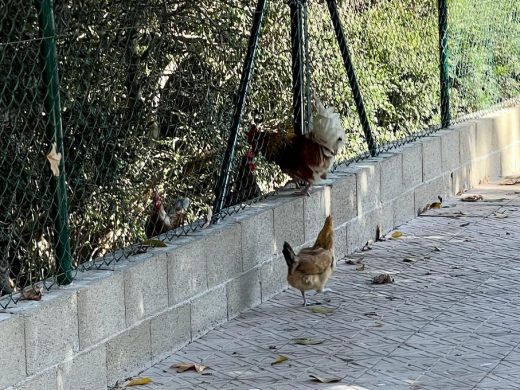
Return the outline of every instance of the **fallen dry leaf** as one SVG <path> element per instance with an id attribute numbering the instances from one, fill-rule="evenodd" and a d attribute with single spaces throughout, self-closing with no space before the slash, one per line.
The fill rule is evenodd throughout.
<path id="1" fill-rule="evenodd" d="M 405 257 L 403 260 L 403 262 L 413 263 L 419 260 L 420 259 L 414 256 L 408 256 L 410 257 Z"/>
<path id="2" fill-rule="evenodd" d="M 312 381 L 313 381 L 326 384 L 329 383 L 336 383 L 341 381 L 341 379 L 339 378 L 324 378 L 314 375 L 309 375 Z"/>
<path id="3" fill-rule="evenodd" d="M 360 265 L 362 266 L 356 267 L 356 269 L 354 270 L 359 271 L 364 271 L 365 269 L 365 264 Z"/>
<path id="4" fill-rule="evenodd" d="M 208 366 L 192 363 L 176 363 L 169 367 L 171 368 L 175 368 L 178 373 L 181 373 L 189 370 L 193 370 L 199 373 L 203 372 L 204 370 L 208 368 Z"/>
<path id="5" fill-rule="evenodd" d="M 160 240 L 150 239 L 146 240 L 145 239 L 142 243 L 143 246 L 154 247 L 167 247 L 167 244 L 164 242 Z"/>
<path id="6" fill-rule="evenodd" d="M 381 230 L 381 226 L 379 225 L 377 225 L 376 230 L 376 235 L 375 240 L 376 242 L 380 241 L 384 241 L 384 238 L 382 237 Z"/>
<path id="7" fill-rule="evenodd" d="M 153 382 L 151 378 L 147 377 L 136 377 L 126 382 L 125 387 L 135 386 L 148 384 Z"/>
<path id="8" fill-rule="evenodd" d="M 468 202 L 476 202 L 480 200 L 483 200 L 483 196 L 479 194 L 477 195 L 467 195 L 461 198 L 461 201 Z"/>
<path id="9" fill-rule="evenodd" d="M 323 342 L 323 340 L 317 340 L 309 338 L 296 338 L 298 339 L 294 339 L 295 344 L 304 345 L 315 345 L 322 344 Z"/>
<path id="10" fill-rule="evenodd" d="M 47 156 L 47 158 L 50 164 L 50 167 L 54 176 L 59 176 L 59 166 L 61 159 L 62 155 L 61 153 L 57 153 L 57 147 L 56 143 L 52 143 L 52 148 L 51 150 Z"/>
<path id="11" fill-rule="evenodd" d="M 279 364 L 281 363 L 288 360 L 289 359 L 288 357 L 283 355 L 279 355 L 277 359 L 273 362 L 270 364 L 273 365 Z"/>
<path id="12" fill-rule="evenodd" d="M 509 218 L 508 217 L 508 215 L 504 213 L 503 213 L 498 212 L 494 213 L 494 216 L 499 219 Z"/>
<path id="13" fill-rule="evenodd" d="M 437 246 L 435 246 L 434 248 L 433 246 L 433 250 L 438 252 L 442 251 L 442 248 Z"/>
<path id="14" fill-rule="evenodd" d="M 311 310 L 313 313 L 322 314 L 329 314 L 334 313 L 336 309 L 335 308 L 325 307 L 315 307 L 311 308 Z"/>
<path id="15" fill-rule="evenodd" d="M 382 284 L 393 283 L 394 281 L 394 280 L 390 274 L 386 273 L 383 273 L 376 276 L 372 279 L 372 283 L 375 284 Z"/>
<path id="16" fill-rule="evenodd" d="M 464 223 L 463 222 L 460 226 L 460 227 L 464 227 L 470 225 L 470 223 L 468 222 Z"/>
<path id="17" fill-rule="evenodd" d="M 25 291 L 22 290 L 21 295 L 21 299 L 24 300 L 31 300 L 40 301 L 42 298 L 42 290 L 40 286 L 35 286 Z"/>
<path id="18" fill-rule="evenodd" d="M 371 240 L 367 241 L 367 242 L 362 249 L 362 251 L 368 251 L 372 249 L 371 246 L 373 244 L 373 240 Z"/>
<path id="19" fill-rule="evenodd" d="M 502 185 L 514 185 L 520 183 L 520 177 L 510 177 L 503 180 L 503 181 L 498 184 Z"/>
<path id="20" fill-rule="evenodd" d="M 360 258 L 350 259 L 346 259 L 345 262 L 346 264 L 351 265 L 356 265 L 361 263 L 364 258 L 365 257 L 358 257 Z"/>
<path id="21" fill-rule="evenodd" d="M 396 239 L 402 237 L 403 235 L 403 233 L 401 231 L 397 230 L 393 232 L 391 236 L 392 239 Z"/>

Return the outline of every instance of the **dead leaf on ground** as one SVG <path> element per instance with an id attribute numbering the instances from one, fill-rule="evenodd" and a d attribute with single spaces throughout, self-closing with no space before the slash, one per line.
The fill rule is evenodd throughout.
<path id="1" fill-rule="evenodd" d="M 434 251 L 438 252 L 442 251 L 442 248 L 437 246 L 434 246 L 433 249 Z"/>
<path id="2" fill-rule="evenodd" d="M 482 195 L 480 194 L 474 194 L 472 195 L 467 195 L 461 198 L 461 201 L 466 202 L 476 202 L 484 199 Z"/>
<path id="3" fill-rule="evenodd" d="M 502 185 L 514 185 L 520 183 L 520 177 L 510 177 L 505 179 L 499 183 L 497 184 Z"/>
<path id="4" fill-rule="evenodd" d="M 380 225 L 377 225 L 376 230 L 376 236 L 375 241 L 377 242 L 381 241 L 385 241 L 385 239 L 386 238 L 382 237 L 382 230 Z"/>
<path id="5" fill-rule="evenodd" d="M 465 227 L 471 224 L 468 222 L 461 224 L 460 227 Z"/>
<path id="6" fill-rule="evenodd" d="M 361 263 L 364 258 L 365 257 L 361 257 L 357 258 L 351 259 L 346 259 L 345 262 L 346 264 L 351 265 L 356 265 Z"/>
<path id="7" fill-rule="evenodd" d="M 391 238 L 393 239 L 397 239 L 403 236 L 403 233 L 401 231 L 397 230 L 395 231 L 391 234 Z"/>
<path id="8" fill-rule="evenodd" d="M 189 370 L 193 370 L 199 373 L 200 373 L 207 369 L 209 367 L 200 364 L 190 363 L 176 363 L 169 367 L 171 368 L 175 368 L 178 373 L 181 373 Z"/>
<path id="9" fill-rule="evenodd" d="M 341 381 L 341 378 L 323 378 L 312 374 L 308 376 L 311 378 L 312 382 L 313 381 L 326 384 L 329 383 L 337 383 Z"/>
<path id="10" fill-rule="evenodd" d="M 279 364 L 283 362 L 288 360 L 290 358 L 286 357 L 288 356 L 280 355 L 275 361 L 270 364 L 273 365 Z"/>
<path id="11" fill-rule="evenodd" d="M 414 256 L 408 256 L 410 257 L 405 257 L 403 260 L 403 262 L 414 263 L 418 261 L 419 259 L 418 257 Z"/>
<path id="12" fill-rule="evenodd" d="M 365 264 L 360 265 L 362 266 L 356 267 L 356 269 L 354 270 L 359 271 L 364 271 L 365 269 Z"/>
<path id="13" fill-rule="evenodd" d="M 160 240 L 150 239 L 146 240 L 145 239 L 142 243 L 143 246 L 154 247 L 167 247 L 167 244 L 164 242 Z"/>
<path id="14" fill-rule="evenodd" d="M 61 153 L 57 153 L 57 147 L 56 143 L 53 143 L 52 146 L 51 150 L 47 156 L 48 162 L 49 160 L 51 170 L 54 176 L 59 176 L 59 166 L 61 159 L 62 155 Z"/>
<path id="15" fill-rule="evenodd" d="M 311 308 L 311 310 L 313 313 L 322 314 L 329 314 L 334 313 L 336 309 L 335 308 L 327 307 L 315 307 Z"/>
<path id="16" fill-rule="evenodd" d="M 494 216 L 499 219 L 509 218 L 508 217 L 508 215 L 504 213 L 503 213 L 498 212 L 494 213 Z"/>
<path id="17" fill-rule="evenodd" d="M 395 281 L 394 280 L 390 274 L 386 273 L 383 273 L 376 276 L 372 279 L 372 284 L 385 284 L 392 283 Z"/>
<path id="18" fill-rule="evenodd" d="M 128 382 L 126 382 L 124 386 L 127 387 L 143 385 L 148 384 L 153 382 L 151 378 L 147 377 L 138 377 L 130 379 Z"/>
<path id="19" fill-rule="evenodd" d="M 367 241 L 367 242 L 362 249 L 362 251 L 368 251 L 372 249 L 371 246 L 373 244 L 373 240 L 371 240 Z"/>
<path id="20" fill-rule="evenodd" d="M 310 338 L 298 338 L 293 340 L 295 344 L 304 345 L 316 345 L 321 344 L 325 341 L 321 340 L 318 340 Z"/>

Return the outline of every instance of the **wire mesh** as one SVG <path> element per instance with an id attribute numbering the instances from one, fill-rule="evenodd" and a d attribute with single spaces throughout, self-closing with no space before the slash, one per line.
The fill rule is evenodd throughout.
<path id="1" fill-rule="evenodd" d="M 76 270 L 101 267 L 157 245 L 152 237 L 167 241 L 202 228 L 215 204 L 238 91 L 256 6 L 255 0 L 201 1 L 150 0 L 145 7 L 138 0 L 60 1 L 54 3 L 62 120 L 72 259 Z M 37 8 L 21 6 L 19 0 L 5 0 L 0 25 L 0 173 L 4 184 L 0 191 L 0 283 L 1 307 L 21 297 L 15 293 L 43 280 L 48 288 L 55 280 L 57 270 L 55 220 L 51 211 L 56 198 L 47 156 L 53 143 L 45 129 L 49 119 L 43 104 L 47 93 L 43 87 Z M 339 14 L 372 134 L 381 152 L 436 130 L 440 122 L 439 41 L 437 2 L 430 0 L 338 0 Z M 291 33 L 291 7 L 285 2 L 271 1 L 265 18 L 229 174 L 222 210 L 212 217 L 214 221 L 236 212 L 281 187 L 290 178 L 281 161 L 294 134 L 292 38 Z M 449 80 L 453 116 L 467 115 L 520 95 L 519 4 L 503 0 L 476 3 L 465 0 L 449 2 L 448 24 Z M 291 0 L 301 3 L 303 16 L 302 67 L 305 127 L 310 127 L 312 102 L 319 98 L 326 106 L 335 106 L 343 119 L 346 146 L 336 157 L 336 164 L 348 164 L 368 156 L 368 146 L 326 1 Z"/>
<path id="2" fill-rule="evenodd" d="M 453 0 L 449 2 L 448 23 L 448 33 L 451 109 L 454 117 L 468 117 L 468 114 L 488 109 L 492 106 L 520 96 L 520 5 L 519 1 L 495 0 L 485 0 L 477 2 L 465 0 Z"/>

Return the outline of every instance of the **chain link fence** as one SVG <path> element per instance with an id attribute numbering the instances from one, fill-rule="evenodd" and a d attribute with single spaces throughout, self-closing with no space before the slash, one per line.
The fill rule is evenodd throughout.
<path id="1" fill-rule="evenodd" d="M 426 0 L 374 0 L 269 2 L 264 0 L 192 1 L 149 0 L 59 1 L 39 0 L 31 7 L 16 0 L 3 0 L 0 21 L 0 172 L 3 184 L 0 193 L 0 304 L 4 308 L 22 298 L 29 287 L 68 283 L 78 270 L 102 267 L 160 244 L 156 239 L 171 240 L 215 222 L 278 190 L 288 179 L 270 155 L 251 139 L 250 125 L 275 133 L 281 144 L 264 145 L 265 150 L 283 150 L 294 133 L 308 133 L 316 98 L 338 109 L 345 129 L 345 146 L 336 158 L 336 164 L 346 164 L 384 151 L 434 131 L 442 125 L 442 108 L 456 118 L 520 97 L 520 4 L 506 0 L 484 1 L 454 0 L 449 2 Z M 445 82 L 441 83 L 442 47 L 447 48 Z M 447 25 L 447 38 L 442 39 L 442 14 Z M 441 96 L 442 87 L 449 93 L 450 101 Z M 48 157 L 56 143 L 56 154 Z M 59 171 L 51 170 L 51 160 Z"/>

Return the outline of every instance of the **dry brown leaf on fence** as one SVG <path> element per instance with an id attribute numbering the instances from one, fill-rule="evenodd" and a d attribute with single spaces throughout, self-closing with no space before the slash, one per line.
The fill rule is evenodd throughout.
<path id="1" fill-rule="evenodd" d="M 125 387 L 129 387 L 143 385 L 148 384 L 153 382 L 151 378 L 147 377 L 136 377 L 127 381 L 123 386 Z"/>
<path id="2" fill-rule="evenodd" d="M 59 176 L 59 166 L 61 159 L 62 155 L 61 153 L 57 153 L 57 147 L 56 143 L 52 143 L 52 148 L 51 150 L 47 156 L 47 158 L 50 164 L 50 167 L 54 176 Z"/>
<path id="3" fill-rule="evenodd" d="M 275 361 L 270 364 L 273 365 L 279 364 L 288 360 L 289 358 L 287 356 L 281 355 L 280 356 L 279 355 Z"/>
<path id="4" fill-rule="evenodd" d="M 210 367 L 202 365 L 201 364 L 189 363 L 176 363 L 169 367 L 171 368 L 175 368 L 178 373 L 181 373 L 189 370 L 193 370 L 197 372 L 198 373 L 200 373 Z"/>
<path id="5" fill-rule="evenodd" d="M 25 291 L 21 291 L 21 299 L 24 300 L 31 300 L 40 301 L 42 298 L 42 288 L 39 286 L 35 286 Z"/>
<path id="6" fill-rule="evenodd" d="M 326 384 L 329 383 L 337 383 L 341 381 L 341 379 L 339 378 L 325 378 L 314 375 L 309 375 L 309 376 L 311 379 L 313 381 Z"/>
<path id="7" fill-rule="evenodd" d="M 210 224 L 212 219 L 213 213 L 212 208 L 209 206 L 207 206 L 207 213 L 206 220 L 202 227 L 202 229 L 203 229 L 207 228 Z"/>

